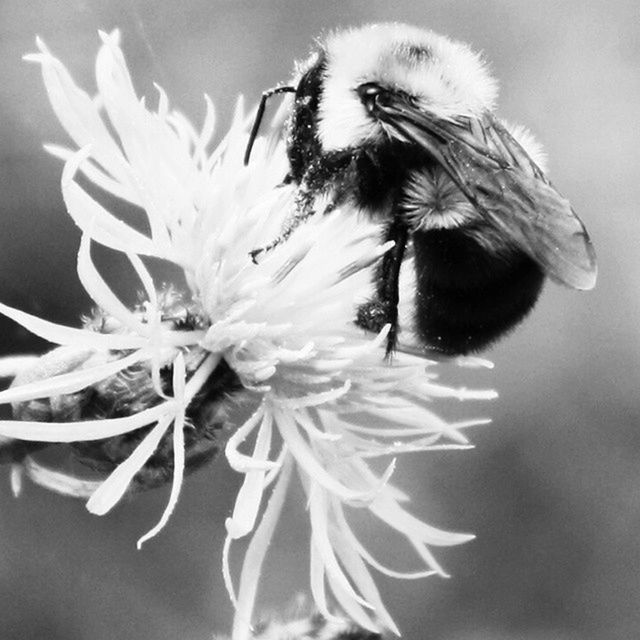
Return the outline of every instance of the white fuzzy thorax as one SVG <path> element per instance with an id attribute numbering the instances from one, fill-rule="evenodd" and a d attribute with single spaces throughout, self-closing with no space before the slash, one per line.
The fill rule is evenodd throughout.
<path id="1" fill-rule="evenodd" d="M 497 96 L 497 84 L 480 56 L 464 44 L 426 30 L 402 24 L 372 24 L 361 28 L 333 33 L 324 44 L 327 60 L 320 111 L 319 134 L 324 150 L 335 150 L 357 145 L 382 136 L 381 126 L 368 115 L 355 90 L 361 84 L 371 82 L 406 92 L 417 100 L 425 110 L 440 118 L 479 115 L 483 110 L 492 110 Z"/>

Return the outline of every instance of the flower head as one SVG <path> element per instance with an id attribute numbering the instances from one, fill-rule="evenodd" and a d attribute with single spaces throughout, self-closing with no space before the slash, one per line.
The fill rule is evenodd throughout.
<path id="1" fill-rule="evenodd" d="M 342 612 L 366 629 L 397 628 L 382 602 L 370 570 L 409 579 L 444 573 L 430 547 L 462 543 L 473 536 L 441 531 L 419 520 L 404 507 L 409 497 L 389 482 L 401 453 L 470 446 L 463 429 L 486 421 L 447 423 L 431 411 L 434 397 L 491 398 L 494 392 L 448 388 L 436 382 L 435 363 L 401 352 L 390 362 L 384 359 L 385 330 L 373 337 L 353 325 L 357 301 L 367 299 L 373 264 L 390 246 L 379 245 L 377 228 L 345 207 L 327 216 L 314 216 L 255 265 L 249 254 L 276 236 L 294 206 L 294 187 L 279 185 L 287 170 L 286 155 L 277 136 L 258 140 L 249 167 L 241 163 L 247 140 L 247 121 L 240 102 L 230 131 L 211 154 L 208 150 L 215 125 L 211 100 L 200 132 L 183 115 L 171 109 L 161 88 L 155 111 L 136 95 L 115 33 L 103 33 L 96 64 L 97 95 L 92 97 L 76 86 L 65 67 L 38 40 L 39 52 L 26 58 L 39 63 L 54 111 L 73 141 L 73 148 L 48 145 L 48 150 L 65 161 L 61 184 L 67 210 L 82 232 L 78 256 L 78 276 L 99 310 L 81 329 L 60 326 L 0 304 L 0 311 L 59 347 L 44 361 L 13 361 L 4 367 L 20 373 L 12 387 L 0 394 L 0 401 L 15 405 L 18 420 L 0 422 L 2 441 L 70 442 L 91 453 L 90 443 L 128 437 L 129 447 L 103 480 L 85 480 L 45 467 L 29 454 L 13 467 L 16 487 L 21 473 L 54 490 L 89 498 L 87 506 L 92 513 L 106 514 L 164 448 L 172 474 L 172 491 L 161 521 L 138 541 L 140 545 L 164 526 L 177 500 L 185 469 L 199 439 L 188 436 L 204 424 L 230 425 L 225 448 L 227 463 L 245 478 L 226 526 L 227 538 L 223 554 L 224 577 L 236 608 L 233 638 L 248 638 L 259 576 L 291 479 L 298 477 L 306 494 L 310 525 L 310 585 L 315 605 L 326 620 L 333 620 L 331 597 Z M 365 509 L 414 549 L 422 566 L 417 572 L 402 573 L 385 566 L 363 546 L 348 516 L 352 509 Z M 124 305 L 99 273 L 91 257 L 91 243 L 101 244 L 127 256 L 133 277 L 144 292 L 142 303 L 133 310 Z M 183 272 L 188 302 L 178 302 L 157 286 L 145 260 L 148 256 L 170 262 Z M 61 419 L 60 400 L 74 407 L 85 389 L 98 390 L 98 397 L 117 392 L 120 409 L 72 411 Z M 251 535 L 236 590 L 230 567 L 231 542 Z M 136 225 L 117 218 L 99 201 L 103 191 L 130 204 Z M 240 390 L 251 417 L 236 423 L 227 397 Z M 369 464 L 375 457 L 390 460 L 381 474 Z M 234 384 L 219 385 L 224 375 Z"/>

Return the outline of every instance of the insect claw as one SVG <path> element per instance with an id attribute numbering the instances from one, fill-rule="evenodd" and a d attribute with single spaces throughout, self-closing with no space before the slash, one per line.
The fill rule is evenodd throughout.
<path id="1" fill-rule="evenodd" d="M 265 248 L 258 248 L 260 249 L 255 249 L 249 252 L 249 256 L 250 256 L 253 263 L 253 264 L 257 265 L 258 263 L 258 256 L 265 252 Z"/>

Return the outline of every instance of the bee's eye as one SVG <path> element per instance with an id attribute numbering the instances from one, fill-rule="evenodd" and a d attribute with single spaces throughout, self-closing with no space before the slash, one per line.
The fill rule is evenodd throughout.
<path id="1" fill-rule="evenodd" d="M 392 93 L 390 90 L 386 89 L 375 83 L 364 83 L 357 88 L 357 92 L 363 104 L 369 113 L 373 113 L 376 111 L 376 107 L 383 106 L 389 103 Z"/>

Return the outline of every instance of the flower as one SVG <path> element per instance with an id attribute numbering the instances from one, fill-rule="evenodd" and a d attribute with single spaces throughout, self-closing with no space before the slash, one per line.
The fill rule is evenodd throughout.
<path id="1" fill-rule="evenodd" d="M 314 216 L 255 264 L 249 254 L 277 235 L 294 206 L 295 188 L 279 185 L 288 168 L 279 133 L 257 141 L 250 166 L 242 166 L 248 121 L 240 102 L 229 132 L 211 154 L 207 151 L 214 129 L 214 111 L 209 98 L 203 127 L 199 133 L 183 115 L 171 109 L 161 87 L 156 111 L 136 96 L 116 33 L 103 33 L 96 64 L 97 96 L 91 97 L 76 85 L 66 69 L 38 39 L 39 52 L 25 57 L 40 64 L 52 107 L 74 143 L 73 149 L 48 144 L 47 150 L 65 161 L 61 184 L 67 210 L 82 232 L 78 256 L 78 276 L 99 310 L 82 328 L 63 327 L 1 304 L 0 311 L 36 334 L 69 351 L 54 350 L 38 375 L 30 375 L 33 360 L 6 361 L 4 370 L 19 374 L 13 386 L 0 393 L 0 401 L 27 408 L 26 419 L 0 421 L 0 439 L 11 441 L 88 443 L 137 434 L 134 444 L 105 480 L 87 480 L 45 467 L 30 454 L 14 464 L 12 479 L 17 490 L 23 472 L 40 484 L 62 493 L 89 497 L 87 506 L 92 513 L 104 514 L 114 506 L 163 442 L 171 453 L 172 485 L 168 504 L 158 523 L 138 541 L 140 545 L 162 529 L 176 504 L 185 471 L 185 437 L 194 427 L 191 410 L 225 366 L 242 386 L 242 404 L 253 409 L 249 418 L 234 428 L 225 445 L 226 461 L 245 478 L 227 522 L 222 572 L 236 609 L 233 640 L 248 638 L 261 568 L 292 478 L 298 475 L 307 497 L 310 526 L 310 586 L 316 608 L 328 621 L 334 620 L 326 586 L 344 614 L 364 628 L 398 630 L 381 599 L 370 570 L 409 579 L 444 573 L 430 547 L 463 543 L 473 536 L 441 531 L 414 517 L 403 505 L 409 497 L 389 482 L 400 454 L 470 446 L 463 430 L 486 420 L 447 423 L 430 410 L 435 397 L 487 399 L 495 393 L 448 388 L 436 382 L 435 363 L 410 353 L 397 353 L 391 363 L 383 358 L 386 329 L 376 336 L 367 335 L 353 324 L 357 301 L 367 299 L 374 263 L 391 245 L 379 245 L 377 227 L 344 207 L 328 216 Z M 362 544 L 348 518 L 351 509 L 364 509 L 389 527 L 416 552 L 423 568 L 409 574 L 384 567 Z M 97 385 L 118 386 L 129 407 L 116 416 L 79 413 L 66 420 L 32 419 L 34 400 L 69 398 Z M 146 297 L 134 311 L 121 302 L 99 273 L 90 254 L 94 242 L 126 255 Z M 186 315 L 177 320 L 170 311 L 175 305 L 157 285 L 144 259 L 151 257 L 175 264 L 184 275 L 189 297 Z M 99 200 L 104 191 L 128 203 L 147 229 L 146 233 L 113 215 Z M 230 567 L 231 542 L 251 535 L 236 590 Z M 382 457 L 391 459 L 383 473 L 377 473 L 368 461 Z M 137 405 L 131 401 L 139 386 L 145 387 L 145 400 Z M 229 424 L 228 405 L 211 415 Z"/>

